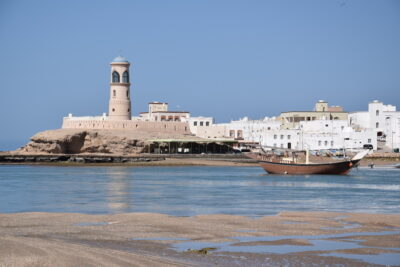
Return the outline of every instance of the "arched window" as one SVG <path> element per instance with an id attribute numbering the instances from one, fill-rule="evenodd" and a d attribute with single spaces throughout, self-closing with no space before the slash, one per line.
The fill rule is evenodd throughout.
<path id="1" fill-rule="evenodd" d="M 115 83 L 119 83 L 120 81 L 120 76 L 118 72 L 114 71 L 112 74 L 112 82 Z"/>
<path id="2" fill-rule="evenodd" d="M 129 74 L 126 70 L 123 74 L 122 79 L 123 83 L 129 83 Z"/>

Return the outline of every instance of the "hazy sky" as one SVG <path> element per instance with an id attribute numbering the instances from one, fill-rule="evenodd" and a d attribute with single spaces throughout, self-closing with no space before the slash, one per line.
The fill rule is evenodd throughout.
<path id="1" fill-rule="evenodd" d="M 14 148 L 27 142 L 29 137 L 39 131 L 61 127 L 62 117 L 70 113 L 77 115 L 99 115 L 108 110 L 110 61 L 121 52 L 131 62 L 132 108 L 134 115 L 146 110 L 149 101 L 164 101 L 170 103 L 170 110 L 189 110 L 195 116 L 214 116 L 217 122 L 224 122 L 246 116 L 253 118 L 278 115 L 282 111 L 312 109 L 315 101 L 323 99 L 334 105 L 342 105 L 348 111 L 366 110 L 369 101 L 378 99 L 388 104 L 400 105 L 400 1 L 394 0 L 359 1 L 331 0 L 299 1 L 204 0 L 82 1 L 35 1 L 1 0 L 0 5 L 0 68 L 1 86 L 0 109 L 0 150 Z"/>

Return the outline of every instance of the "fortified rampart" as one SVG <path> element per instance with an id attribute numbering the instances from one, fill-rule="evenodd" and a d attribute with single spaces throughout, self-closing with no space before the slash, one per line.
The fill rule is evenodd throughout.
<path id="1" fill-rule="evenodd" d="M 64 117 L 62 127 L 62 129 L 91 129 L 114 130 L 133 130 L 150 132 L 165 133 L 191 134 L 188 123 L 184 122 L 168 121 L 159 122 L 151 121 L 120 120 L 108 120 L 108 117 Z"/>

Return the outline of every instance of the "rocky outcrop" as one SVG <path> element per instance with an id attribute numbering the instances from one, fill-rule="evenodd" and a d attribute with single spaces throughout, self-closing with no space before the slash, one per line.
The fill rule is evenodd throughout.
<path id="1" fill-rule="evenodd" d="M 137 154 L 143 152 L 147 140 L 167 138 L 192 139 L 200 139 L 191 135 L 177 134 L 155 133 L 124 130 L 91 130 L 69 129 L 60 129 L 41 132 L 33 136 L 28 144 L 15 152 L 26 154 L 78 154 L 82 153 L 87 154 Z"/>
<path id="2" fill-rule="evenodd" d="M 41 132 L 31 137 L 31 141 L 26 145 L 18 150 L 18 152 L 37 153 L 67 154 L 72 154 L 80 152 L 83 145 L 87 133 L 85 131 L 63 130 L 50 130 L 48 131 Z"/>

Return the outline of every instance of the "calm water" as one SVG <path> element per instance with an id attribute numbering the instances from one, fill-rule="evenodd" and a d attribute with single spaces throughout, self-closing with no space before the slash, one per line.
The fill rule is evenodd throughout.
<path id="1" fill-rule="evenodd" d="M 0 165 L 0 213 L 25 212 L 29 211 L 99 213 L 141 212 L 157 212 L 180 216 L 189 216 L 200 214 L 222 213 L 255 216 L 276 214 L 281 211 L 332 211 L 382 213 L 400 213 L 400 169 L 364 169 L 354 170 L 347 176 L 292 176 L 268 175 L 260 167 L 65 167 Z"/>

